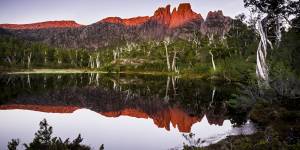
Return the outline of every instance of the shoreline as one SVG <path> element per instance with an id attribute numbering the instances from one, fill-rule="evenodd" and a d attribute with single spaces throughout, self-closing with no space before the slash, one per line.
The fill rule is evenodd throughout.
<path id="1" fill-rule="evenodd" d="M 151 71 L 127 71 L 115 72 L 101 71 L 85 69 L 29 69 L 31 70 L 25 69 L 17 69 L 15 70 L 5 70 L 0 72 L 3 74 L 13 75 L 32 74 L 73 74 L 90 73 L 109 74 L 135 74 L 146 75 L 165 76 L 177 76 L 187 78 L 194 78 L 203 79 L 205 76 L 203 74 L 189 73 L 185 73 L 177 74 L 173 72 L 169 72 Z"/>

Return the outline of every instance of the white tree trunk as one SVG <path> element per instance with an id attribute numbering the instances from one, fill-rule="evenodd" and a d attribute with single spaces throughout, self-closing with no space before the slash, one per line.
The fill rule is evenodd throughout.
<path id="1" fill-rule="evenodd" d="M 209 51 L 210 56 L 211 54 L 211 59 L 214 71 L 216 71 L 216 65 L 215 67 L 214 57 L 211 51 Z"/>
<path id="2" fill-rule="evenodd" d="M 47 64 L 47 51 L 44 51 L 44 63 Z"/>
<path id="3" fill-rule="evenodd" d="M 59 57 L 58 60 L 58 64 L 62 64 L 62 61 Z"/>
<path id="4" fill-rule="evenodd" d="M 30 89 L 31 87 L 31 83 L 30 74 L 27 74 L 27 83 L 29 87 Z"/>
<path id="5" fill-rule="evenodd" d="M 27 67 L 30 68 L 31 60 L 32 53 L 30 51 L 30 53 L 27 58 L 28 58 Z"/>
<path id="6" fill-rule="evenodd" d="M 172 82 L 174 94 L 174 98 L 175 100 L 177 93 L 177 88 L 176 87 L 177 77 L 175 76 L 172 77 Z"/>
<path id="7" fill-rule="evenodd" d="M 212 92 L 212 94 L 211 101 L 209 105 L 211 107 L 214 101 L 214 100 L 216 89 L 215 85 Z"/>
<path id="8" fill-rule="evenodd" d="M 213 34 L 209 34 L 211 35 L 208 35 L 209 41 L 209 45 L 213 44 L 214 39 L 214 35 Z"/>
<path id="9" fill-rule="evenodd" d="M 170 77 L 167 78 L 166 89 L 165 93 L 164 102 L 166 102 L 166 104 L 169 100 L 169 95 L 168 94 L 170 81 Z"/>
<path id="10" fill-rule="evenodd" d="M 12 65 L 12 62 L 10 57 L 8 55 L 6 58 L 10 65 Z"/>
<path id="11" fill-rule="evenodd" d="M 282 16 L 278 16 L 277 18 L 276 27 L 276 47 L 280 47 L 279 46 L 281 42 L 282 36 L 281 28 L 282 30 L 283 17 Z"/>
<path id="12" fill-rule="evenodd" d="M 90 73 L 89 76 L 89 85 L 93 84 L 92 83 L 92 73 Z"/>
<path id="13" fill-rule="evenodd" d="M 165 41 L 164 40 L 165 51 L 166 55 L 167 67 L 168 71 L 170 71 L 171 70 L 169 58 L 168 52 L 168 48 L 167 48 L 169 43 Z"/>
<path id="14" fill-rule="evenodd" d="M 78 50 L 76 50 L 75 57 L 75 61 L 77 67 L 78 65 L 78 61 L 77 63 L 78 59 Z"/>
<path id="15" fill-rule="evenodd" d="M 175 51 L 174 54 L 172 64 L 172 71 L 173 71 L 177 72 L 176 65 L 176 59 L 177 51 Z"/>
<path id="16" fill-rule="evenodd" d="M 267 86 L 269 78 L 268 75 L 268 67 L 266 63 L 267 51 L 267 45 L 268 41 L 270 43 L 267 39 L 266 35 L 263 29 L 262 22 L 263 21 L 259 20 L 258 19 L 257 26 L 261 40 L 260 40 L 257 51 L 257 61 L 256 70 L 256 74 L 259 79 L 266 83 Z"/>
<path id="17" fill-rule="evenodd" d="M 44 76 L 43 80 L 44 78 L 43 83 L 43 87 L 46 88 L 47 84 L 47 76 L 45 74 Z"/>
<path id="18" fill-rule="evenodd" d="M 100 74 L 98 72 L 96 75 L 96 85 L 99 86 L 99 82 Z"/>
<path id="19" fill-rule="evenodd" d="M 116 92 L 118 89 L 118 84 L 116 80 L 112 79 L 111 80 L 113 83 L 113 88 Z"/>
<path id="20" fill-rule="evenodd" d="M 90 68 L 93 69 L 94 67 L 94 62 L 92 56 L 90 54 L 89 60 Z"/>
<path id="21" fill-rule="evenodd" d="M 113 50 L 113 54 L 114 60 L 115 62 L 116 60 L 119 56 L 118 50 Z"/>
<path id="22" fill-rule="evenodd" d="M 96 68 L 99 69 L 100 67 L 99 53 L 97 53 L 96 62 Z"/>

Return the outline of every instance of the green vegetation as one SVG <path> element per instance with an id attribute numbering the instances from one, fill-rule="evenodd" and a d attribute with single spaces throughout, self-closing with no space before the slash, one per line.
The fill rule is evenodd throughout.
<path id="1" fill-rule="evenodd" d="M 189 145 L 184 145 L 184 150 L 230 150 L 228 149 L 237 150 L 249 150 L 282 149 L 296 150 L 300 148 L 299 133 L 300 127 L 299 123 L 300 113 L 299 109 L 296 107 L 299 107 L 299 102 L 296 100 L 285 100 L 284 101 L 273 103 L 269 101 L 259 102 L 253 105 L 249 115 L 252 121 L 254 121 L 258 126 L 258 131 L 252 135 L 248 135 L 230 136 L 223 140 L 215 144 L 205 147 L 201 148 Z M 194 139 L 194 135 L 190 135 L 188 141 L 198 141 Z M 197 140 L 201 142 L 200 138 Z"/>
<path id="2" fill-rule="evenodd" d="M 282 38 L 280 43 L 271 50 L 268 53 L 267 61 L 269 74 L 269 85 L 267 88 L 263 88 L 258 84 L 256 80 L 247 80 L 247 85 L 243 84 L 238 95 L 232 95 L 230 99 L 226 100 L 229 107 L 229 112 L 238 116 L 248 116 L 257 126 L 258 131 L 252 135 L 230 136 L 223 140 L 215 144 L 203 148 L 191 145 L 184 145 L 184 149 L 203 150 L 210 149 L 223 150 L 227 150 L 231 149 L 235 150 L 270 149 L 289 149 L 293 150 L 300 149 L 299 140 L 300 134 L 300 128 L 299 124 L 300 118 L 299 104 L 300 93 L 299 70 L 299 65 L 300 55 L 299 51 L 300 31 L 299 27 L 300 21 L 299 12 L 294 19 L 290 22 L 291 27 L 286 31 L 282 31 Z M 262 7 L 270 5 L 265 5 L 265 0 Z M 271 38 L 275 43 L 276 39 Z M 248 0 L 252 2 L 256 0 Z M 267 1 L 271 3 L 275 1 Z M 189 137 L 194 138 L 194 135 Z"/>
<path id="3" fill-rule="evenodd" d="M 240 18 L 232 21 L 234 25 L 229 33 L 224 37 L 214 37 L 214 40 L 210 40 L 205 36 L 195 31 L 193 38 L 189 40 L 167 38 L 162 41 L 152 41 L 136 43 L 121 42 L 114 47 L 106 47 L 93 50 L 81 49 L 75 49 L 55 48 L 39 43 L 30 42 L 8 36 L 4 36 L 0 38 L 0 69 L 5 72 L 10 71 L 21 71 L 35 69 L 71 69 L 97 71 L 101 71 L 110 73 L 127 72 L 149 72 L 169 74 L 171 73 L 178 74 L 185 76 L 191 75 L 201 77 L 210 78 L 210 77 L 222 80 L 237 81 L 243 81 L 246 72 L 248 77 L 248 73 L 253 72 L 255 63 L 253 60 L 255 53 L 253 46 L 257 44 L 257 38 L 253 30 L 249 29 L 246 24 L 244 24 Z M 213 69 L 212 58 L 212 54 L 215 62 L 216 70 Z"/>
<path id="4" fill-rule="evenodd" d="M 230 31 L 225 35 L 221 36 L 209 37 L 196 32 L 193 37 L 188 40 L 166 38 L 161 41 L 147 41 L 138 43 L 120 42 L 114 47 L 108 47 L 91 50 L 81 49 L 54 48 L 43 44 L 30 42 L 7 36 L 0 37 L 0 68 L 3 72 L 22 71 L 20 72 L 42 68 L 53 69 L 79 69 L 83 72 L 128 73 L 136 73 L 168 75 L 176 75 L 184 77 L 199 77 L 207 79 L 235 82 L 241 86 L 239 92 L 221 97 L 227 100 L 225 104 L 232 115 L 243 118 L 247 116 L 258 125 L 258 132 L 252 135 L 231 136 L 217 143 L 207 147 L 201 148 L 191 145 L 184 145 L 184 149 L 281 149 L 300 149 L 300 128 L 299 124 L 300 118 L 299 106 L 300 92 L 300 27 L 299 2 L 295 1 L 273 0 L 244 0 L 245 6 L 253 8 L 253 13 L 259 14 L 245 25 L 245 15 L 239 15 L 233 20 Z M 73 146 L 78 146 L 82 140 L 80 136 L 72 142 L 67 141 L 63 142 L 57 138 L 50 138 L 52 131 L 46 127 L 38 132 L 33 142 L 25 146 L 28 148 L 36 146 L 51 146 L 69 149 Z M 195 116 L 200 114 L 198 102 L 186 98 L 181 101 Z M 8 145 L 8 149 L 14 149 L 19 144 L 19 140 L 13 140 Z M 237 126 L 243 124 L 247 120 L 232 118 Z M 283 29 L 282 20 L 286 20 L 290 27 Z M 261 86 L 260 80 L 264 80 L 267 86 Z M 257 32 L 253 23 L 257 23 L 259 27 Z M 50 133 L 45 138 L 41 133 Z M 194 138 L 192 134 L 184 138 Z M 168 88 L 170 80 L 169 76 L 167 82 Z M 187 92 L 194 92 L 189 88 Z M 288 20 L 291 15 L 293 20 Z"/>

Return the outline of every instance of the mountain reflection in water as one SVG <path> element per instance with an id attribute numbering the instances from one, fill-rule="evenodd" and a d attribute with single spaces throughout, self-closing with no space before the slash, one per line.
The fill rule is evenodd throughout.
<path id="1" fill-rule="evenodd" d="M 118 149 L 117 145 L 123 145 L 118 148 L 127 149 L 135 148 L 164 149 L 183 146 L 184 139 L 181 133 L 188 133 L 192 132 L 202 138 L 207 140 L 203 145 L 216 142 L 228 135 L 245 133 L 250 134 L 255 130 L 248 126 L 244 129 L 244 126 L 237 128 L 232 126 L 237 122 L 242 122 L 246 123 L 247 118 L 239 117 L 232 117 L 228 112 L 225 102 L 230 96 L 236 92 L 236 87 L 233 85 L 213 84 L 199 80 L 190 80 L 173 77 L 122 75 L 113 77 L 97 74 L 85 74 L 47 75 L 40 74 L 36 75 L 6 75 L 1 77 L 0 84 L 1 82 L 0 90 L 3 91 L 0 95 L 1 102 L 0 109 L 0 119 L 9 124 L 19 124 L 15 128 L 8 125 L 1 125 L 0 129 L 4 134 L 0 136 L 1 141 L 7 141 L 11 138 L 18 138 L 28 140 L 33 137 L 34 129 L 37 129 L 37 123 L 44 118 L 48 119 L 50 124 L 57 130 L 57 134 L 62 137 L 73 137 L 82 132 L 84 139 L 84 143 L 90 144 L 94 147 L 104 144 L 106 149 Z M 32 132 L 22 135 L 18 131 L 25 129 Z M 232 119 L 234 118 L 243 118 L 242 121 Z M 70 122 L 66 122 L 67 118 L 72 118 Z M 165 128 L 164 132 L 159 128 Z M 121 142 L 122 137 L 126 140 Z M 63 131 L 63 128 L 69 127 Z M 7 143 L 0 143 L 2 145 Z"/>

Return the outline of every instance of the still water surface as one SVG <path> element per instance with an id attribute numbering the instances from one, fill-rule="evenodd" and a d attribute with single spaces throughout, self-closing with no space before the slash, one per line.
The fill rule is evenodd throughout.
<path id="1" fill-rule="evenodd" d="M 5 149 L 8 141 L 13 138 L 19 138 L 22 143 L 29 143 L 33 138 L 35 133 L 38 129 L 38 125 L 41 120 L 46 118 L 49 124 L 53 126 L 54 132 L 53 136 L 75 139 L 80 132 L 84 139 L 83 143 L 89 145 L 96 150 L 103 143 L 106 149 L 162 149 L 181 148 L 183 143 L 190 144 L 196 144 L 192 141 L 200 138 L 202 142 L 198 144 L 204 146 L 219 141 L 229 135 L 248 134 L 254 133 L 255 129 L 245 116 L 233 116 L 228 109 L 226 103 L 230 96 L 238 91 L 238 87 L 234 85 L 212 83 L 205 81 L 194 79 L 182 79 L 177 77 L 140 75 L 123 75 L 112 76 L 97 74 L 67 74 L 63 75 L 55 74 L 37 74 L 35 75 L 5 75 L 1 76 L 0 113 L 1 124 L 0 125 L 0 149 Z M 196 136 L 192 139 L 187 139 L 183 136 L 193 132 Z"/>

